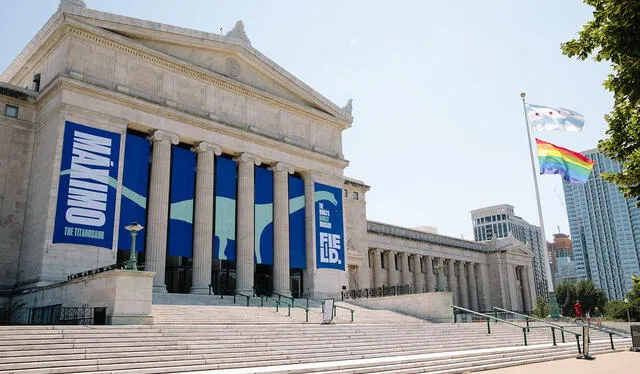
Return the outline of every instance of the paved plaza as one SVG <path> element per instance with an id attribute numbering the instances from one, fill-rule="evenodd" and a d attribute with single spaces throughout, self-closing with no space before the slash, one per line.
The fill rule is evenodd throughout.
<path id="1" fill-rule="evenodd" d="M 635 352 L 625 351 L 623 352 L 603 354 L 597 355 L 596 360 L 565 359 L 526 365 L 486 371 L 483 373 L 492 374 L 533 374 L 546 373 L 550 374 L 561 373 L 592 374 L 625 374 L 636 373 L 640 371 L 640 352 Z"/>

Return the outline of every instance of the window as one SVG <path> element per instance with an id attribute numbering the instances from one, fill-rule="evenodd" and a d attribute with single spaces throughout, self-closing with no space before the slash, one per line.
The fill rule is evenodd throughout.
<path id="1" fill-rule="evenodd" d="M 386 259 L 385 253 L 381 252 L 380 251 L 381 261 L 381 268 L 384 269 L 386 268 L 385 257 Z"/>
<path id="2" fill-rule="evenodd" d="M 413 272 L 412 265 L 411 257 L 409 256 L 407 257 L 408 261 L 408 270 L 409 272 Z"/>
<path id="3" fill-rule="evenodd" d="M 359 200 L 359 193 L 355 191 L 354 191 L 352 195 L 352 198 L 356 200 Z"/>
<path id="4" fill-rule="evenodd" d="M 9 105 L 8 104 L 5 106 L 5 110 L 4 112 L 5 116 L 15 118 L 19 117 L 18 116 L 18 108 L 17 106 Z"/>
<path id="5" fill-rule="evenodd" d="M 346 189 L 344 189 L 344 197 L 347 198 L 348 198 L 348 190 Z"/>
<path id="6" fill-rule="evenodd" d="M 394 254 L 394 260 L 395 266 L 395 270 L 400 270 L 399 267 L 398 254 Z"/>
<path id="7" fill-rule="evenodd" d="M 424 261 L 421 257 L 419 260 L 420 264 L 420 272 L 422 273 L 426 272 L 424 270 Z"/>

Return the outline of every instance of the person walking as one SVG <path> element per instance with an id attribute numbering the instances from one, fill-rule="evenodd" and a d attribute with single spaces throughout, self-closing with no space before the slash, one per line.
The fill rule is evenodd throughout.
<path id="1" fill-rule="evenodd" d="M 576 300 L 576 302 L 573 307 L 575 313 L 576 321 L 579 319 L 582 321 L 582 309 L 579 300 Z"/>
<path id="2" fill-rule="evenodd" d="M 602 313 L 597 306 L 594 310 L 593 312 L 593 316 L 595 319 L 597 327 L 600 328 L 601 326 Z"/>

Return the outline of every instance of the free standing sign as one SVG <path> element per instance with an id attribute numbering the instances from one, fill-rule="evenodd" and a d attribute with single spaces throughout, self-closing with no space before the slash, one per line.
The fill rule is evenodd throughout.
<path id="1" fill-rule="evenodd" d="M 318 183 L 315 183 L 314 191 L 315 195 L 315 219 L 316 241 L 316 250 L 317 268 L 330 268 L 345 271 L 345 252 L 344 247 L 343 214 L 342 189 Z"/>
<path id="2" fill-rule="evenodd" d="M 120 134 L 94 128 L 66 121 L 64 132 L 56 212 L 53 236 L 53 243 L 63 243 L 80 244 L 108 248 L 112 249 L 120 141 Z"/>

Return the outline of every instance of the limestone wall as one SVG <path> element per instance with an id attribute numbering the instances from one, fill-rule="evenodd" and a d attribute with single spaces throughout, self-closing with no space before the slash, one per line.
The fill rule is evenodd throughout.
<path id="1" fill-rule="evenodd" d="M 434 292 L 430 293 L 407 295 L 382 297 L 378 298 L 363 298 L 350 300 L 353 304 L 364 306 L 373 309 L 390 310 L 426 319 L 433 322 L 453 322 L 453 313 L 451 307 L 453 305 L 452 294 L 449 292 Z"/>

